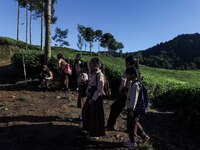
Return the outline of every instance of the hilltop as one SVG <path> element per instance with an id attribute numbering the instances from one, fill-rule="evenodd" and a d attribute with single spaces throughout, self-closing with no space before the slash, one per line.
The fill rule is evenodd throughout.
<path id="1" fill-rule="evenodd" d="M 133 53 L 137 58 L 139 58 L 141 63 L 149 66 L 162 68 L 173 69 L 180 69 L 184 70 L 193 69 L 200 69 L 200 34 L 196 33 L 197 34 L 185 34 L 179 35 L 173 39 L 169 41 L 163 43 L 163 42 L 143 51 L 140 51 Z"/>

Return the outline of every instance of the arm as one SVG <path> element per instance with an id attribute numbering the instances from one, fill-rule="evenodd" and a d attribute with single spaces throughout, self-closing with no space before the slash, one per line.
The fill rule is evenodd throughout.
<path id="1" fill-rule="evenodd" d="M 122 90 L 126 85 L 126 81 L 127 81 L 126 77 L 125 72 L 124 72 L 121 78 L 121 82 L 119 88 L 120 93 Z"/>
<path id="2" fill-rule="evenodd" d="M 46 77 L 47 80 L 52 80 L 53 79 L 53 75 L 51 71 L 49 73 L 49 77 Z"/>
<path id="3" fill-rule="evenodd" d="M 102 96 L 104 85 L 104 76 L 101 72 L 98 76 L 99 76 L 98 79 L 98 85 L 97 89 L 92 98 L 92 100 L 96 101 L 101 94 Z"/>

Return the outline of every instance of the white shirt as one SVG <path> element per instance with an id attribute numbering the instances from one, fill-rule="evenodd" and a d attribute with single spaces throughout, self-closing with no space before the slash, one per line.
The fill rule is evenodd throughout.
<path id="1" fill-rule="evenodd" d="M 140 85 L 139 81 L 135 81 L 137 82 L 132 82 L 132 84 L 130 84 L 128 93 L 127 98 L 126 104 L 128 109 L 132 109 L 134 110 L 137 104 L 138 100 L 138 98 L 140 90 L 140 86 L 139 83 Z"/>

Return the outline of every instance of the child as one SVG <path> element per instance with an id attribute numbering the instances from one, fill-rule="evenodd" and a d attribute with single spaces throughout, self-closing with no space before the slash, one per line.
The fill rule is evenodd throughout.
<path id="1" fill-rule="evenodd" d="M 126 142 L 124 142 L 124 146 L 131 148 L 135 148 L 137 145 L 138 139 L 139 137 L 143 139 L 144 143 L 145 142 L 149 140 L 149 136 L 145 133 L 142 127 L 139 122 L 140 114 L 141 114 L 140 107 L 141 109 L 140 103 L 141 105 L 140 98 L 140 91 L 141 87 L 140 86 L 140 82 L 138 79 L 138 71 L 133 67 L 129 67 L 131 68 L 126 69 L 126 74 L 127 80 L 131 80 L 133 81 L 130 85 L 129 90 L 127 95 L 127 99 L 126 103 L 128 112 L 127 119 L 128 132 L 130 140 Z"/>
<path id="2" fill-rule="evenodd" d="M 74 66 L 75 66 L 76 77 L 78 79 L 79 76 L 81 72 L 81 64 L 82 64 L 82 61 L 81 61 L 81 55 L 79 54 L 76 55 L 76 57 L 75 57 L 75 63 L 74 63 Z M 77 92 L 79 88 L 77 84 Z M 77 83 L 78 84 L 78 83 Z"/>
<path id="3" fill-rule="evenodd" d="M 111 108 L 109 116 L 106 127 L 107 131 L 115 131 L 116 129 L 114 127 L 116 120 L 125 107 L 127 94 L 128 93 L 128 89 L 131 82 L 131 80 L 129 80 L 126 78 L 125 71 L 121 79 L 121 83 L 119 88 L 119 92 L 120 94 L 119 99 L 116 100 L 111 106 Z M 125 58 L 125 66 L 126 68 L 133 67 L 137 69 L 139 73 L 139 65 L 137 60 L 131 55 L 130 55 Z"/>
<path id="4" fill-rule="evenodd" d="M 49 85 L 50 83 L 53 79 L 53 75 L 51 71 L 50 70 L 47 65 L 43 65 L 42 70 L 40 74 L 40 80 L 39 78 L 40 82 L 40 85 L 37 87 L 42 88 L 49 88 Z"/>
<path id="5" fill-rule="evenodd" d="M 102 96 L 104 84 L 104 76 L 100 68 L 101 68 L 101 64 L 99 59 L 97 58 L 92 58 L 89 64 L 91 72 L 91 78 L 89 82 L 88 87 L 86 91 L 87 99 L 84 105 L 83 110 L 83 129 L 87 131 L 88 131 L 88 138 L 91 140 L 98 140 L 100 136 L 104 136 L 105 134 L 104 114 L 103 104 L 103 100 Z"/>
<path id="6" fill-rule="evenodd" d="M 78 98 L 77 107 L 79 108 L 83 108 L 85 102 L 87 98 L 86 93 L 86 91 L 88 83 L 88 78 L 87 69 L 88 71 L 87 66 L 88 68 L 87 63 L 84 63 L 84 62 L 80 64 L 81 71 L 80 72 L 79 76 L 77 80 L 77 82 L 79 86 L 78 94 Z M 80 116 L 80 120 L 82 120 L 82 113 Z"/>
<path id="7" fill-rule="evenodd" d="M 70 70 L 70 66 L 68 60 L 66 60 L 62 54 L 58 54 L 57 56 L 58 60 L 58 66 L 60 70 L 61 76 L 62 84 L 64 87 L 63 86 L 64 91 L 69 91 L 69 77 L 67 76 L 71 75 L 71 72 L 67 72 L 69 67 Z"/>

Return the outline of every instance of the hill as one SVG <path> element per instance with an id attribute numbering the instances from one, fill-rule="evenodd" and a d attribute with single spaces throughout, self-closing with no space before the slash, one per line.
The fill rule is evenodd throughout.
<path id="1" fill-rule="evenodd" d="M 200 69 L 200 34 L 196 33 L 197 34 L 184 34 L 180 35 L 169 41 L 162 43 L 156 45 L 148 49 L 143 51 L 139 51 L 133 54 L 138 58 L 139 58 L 141 63 L 149 66 L 162 68 L 173 69 L 179 69 L 183 70 L 194 69 Z"/>

